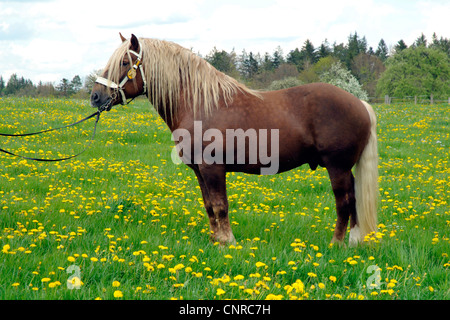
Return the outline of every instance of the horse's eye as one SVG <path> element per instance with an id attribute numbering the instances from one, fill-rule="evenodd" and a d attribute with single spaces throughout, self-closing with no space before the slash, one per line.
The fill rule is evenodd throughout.
<path id="1" fill-rule="evenodd" d="M 122 64 L 122 66 L 128 66 L 129 64 L 129 62 L 127 61 L 123 61 Z"/>

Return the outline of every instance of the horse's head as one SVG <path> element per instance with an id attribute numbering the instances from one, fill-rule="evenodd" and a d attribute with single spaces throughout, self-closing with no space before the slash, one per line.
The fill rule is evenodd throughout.
<path id="1" fill-rule="evenodd" d="M 102 110 L 110 110 L 112 106 L 119 104 L 124 105 L 128 103 L 126 99 L 132 99 L 142 94 L 146 94 L 146 82 L 144 72 L 142 65 L 142 47 L 139 41 L 134 34 L 128 42 L 120 33 L 122 41 L 122 45 L 114 52 L 103 71 L 102 76 L 97 78 L 96 82 L 93 87 L 91 95 L 91 105 Z"/>

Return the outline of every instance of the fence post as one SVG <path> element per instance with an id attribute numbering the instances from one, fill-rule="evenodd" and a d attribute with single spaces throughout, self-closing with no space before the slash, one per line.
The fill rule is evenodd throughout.
<path id="1" fill-rule="evenodd" d="M 417 105 L 417 94 L 415 97 L 415 105 Z"/>
<path id="2" fill-rule="evenodd" d="M 385 104 L 389 104 L 390 100 L 389 102 L 389 95 L 385 95 Z"/>
<path id="3" fill-rule="evenodd" d="M 432 98 L 434 98 L 432 93 L 430 96 L 430 104 L 433 105 L 434 101 L 434 99 Z"/>

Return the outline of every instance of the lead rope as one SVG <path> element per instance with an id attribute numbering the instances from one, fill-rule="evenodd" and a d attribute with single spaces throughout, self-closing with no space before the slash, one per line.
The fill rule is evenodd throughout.
<path id="1" fill-rule="evenodd" d="M 58 130 L 74 126 L 90 119 L 96 117 L 93 133 L 90 140 L 89 144 L 80 152 L 74 155 L 68 157 L 53 159 L 47 159 L 39 158 L 27 157 L 13 153 L 4 149 L 0 148 L 0 152 L 27 160 L 37 161 L 44 162 L 56 162 L 68 160 L 76 157 L 82 154 L 90 147 L 94 140 L 96 132 L 98 122 L 99 122 L 101 112 L 105 110 L 104 108 L 99 108 L 99 110 L 87 117 L 72 124 L 56 128 L 41 131 L 32 133 L 18 134 L 8 134 L 0 133 L 0 136 L 17 137 L 22 137 L 27 136 L 38 135 L 44 133 Z"/>

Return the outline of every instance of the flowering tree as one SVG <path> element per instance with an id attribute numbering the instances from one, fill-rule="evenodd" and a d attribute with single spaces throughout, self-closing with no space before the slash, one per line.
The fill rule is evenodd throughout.
<path id="1" fill-rule="evenodd" d="M 362 85 L 358 81 L 351 73 L 351 72 L 344 67 L 340 61 L 334 63 L 328 71 L 323 72 L 320 76 L 320 81 L 334 85 L 341 88 L 354 95 L 358 98 L 362 100 L 367 100 L 368 96 L 366 91 L 362 89 Z"/>

